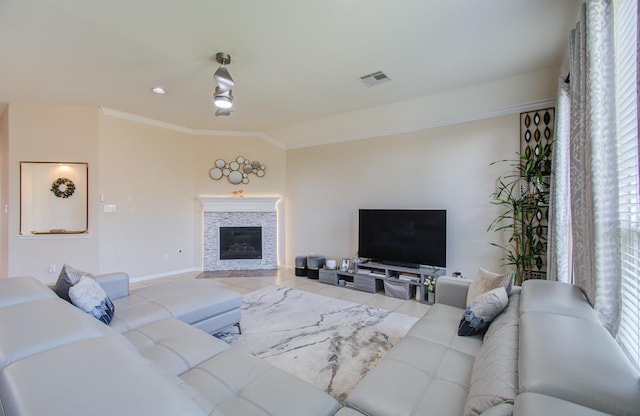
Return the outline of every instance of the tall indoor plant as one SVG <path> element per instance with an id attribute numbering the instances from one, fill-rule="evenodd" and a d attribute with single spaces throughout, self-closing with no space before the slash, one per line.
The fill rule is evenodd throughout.
<path id="1" fill-rule="evenodd" d="M 503 265 L 515 267 L 515 282 L 519 284 L 531 278 L 537 266 L 537 260 L 546 254 L 546 226 L 541 225 L 540 213 L 542 208 L 548 206 L 549 188 L 549 176 L 551 172 L 551 160 L 552 142 L 537 145 L 532 152 L 518 153 L 516 160 L 505 160 L 493 163 L 508 163 L 512 169 L 510 173 L 498 178 L 496 190 L 491 196 L 491 203 L 500 206 L 503 211 L 488 227 L 488 231 L 505 232 L 508 236 L 507 243 L 503 245 L 490 243 L 506 252 L 503 258 Z"/>

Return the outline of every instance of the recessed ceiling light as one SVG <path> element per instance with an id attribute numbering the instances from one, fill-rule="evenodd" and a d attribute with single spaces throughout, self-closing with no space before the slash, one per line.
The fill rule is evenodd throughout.
<path id="1" fill-rule="evenodd" d="M 151 89 L 153 93 L 162 95 L 166 93 L 166 90 L 164 88 L 160 87 L 155 87 Z"/>

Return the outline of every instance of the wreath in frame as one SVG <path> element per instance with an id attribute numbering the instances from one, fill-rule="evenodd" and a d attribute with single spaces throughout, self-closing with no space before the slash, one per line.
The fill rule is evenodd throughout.
<path id="1" fill-rule="evenodd" d="M 75 191 L 75 185 L 73 181 L 65 177 L 61 177 L 54 180 L 50 189 L 56 197 L 63 198 L 68 198 L 72 196 Z"/>

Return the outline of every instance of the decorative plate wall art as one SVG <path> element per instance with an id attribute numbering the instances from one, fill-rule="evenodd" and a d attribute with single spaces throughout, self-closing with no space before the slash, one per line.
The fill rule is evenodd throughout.
<path id="1" fill-rule="evenodd" d="M 248 184 L 250 176 L 254 175 L 260 178 L 265 176 L 266 166 L 258 161 L 250 161 L 242 156 L 238 156 L 232 162 L 227 162 L 222 159 L 217 159 L 215 162 L 215 166 L 209 172 L 211 178 L 215 180 L 220 180 L 226 177 L 229 182 L 235 185 L 244 184 Z"/>

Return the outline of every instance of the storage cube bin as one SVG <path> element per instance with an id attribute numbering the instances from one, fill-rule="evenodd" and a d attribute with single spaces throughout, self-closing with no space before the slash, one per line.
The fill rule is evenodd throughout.
<path id="1" fill-rule="evenodd" d="M 413 297 L 413 286 L 407 282 L 400 282 L 384 280 L 384 287 L 385 295 L 396 298 L 407 300 Z"/>

